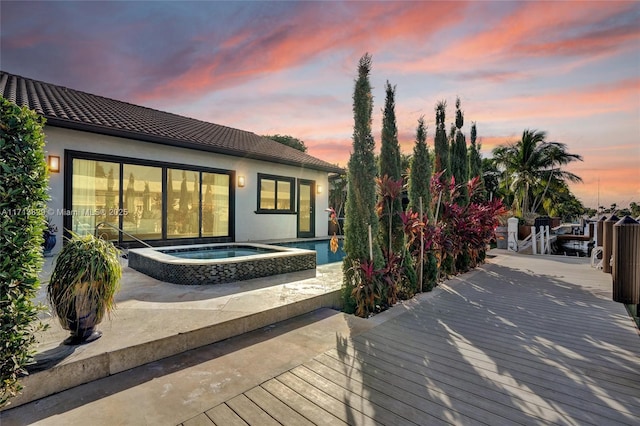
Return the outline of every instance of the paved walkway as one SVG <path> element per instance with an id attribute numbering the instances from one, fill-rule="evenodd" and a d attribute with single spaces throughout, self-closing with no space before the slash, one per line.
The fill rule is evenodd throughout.
<path id="1" fill-rule="evenodd" d="M 547 256 L 510 255 L 503 252 L 479 269 L 449 281 L 433 291 L 366 321 L 325 309 L 208 346 L 145 365 L 0 413 L 1 426 L 28 424 L 59 425 L 91 424 L 96 425 L 133 424 L 137 425 L 330 424 L 487 424 L 492 425 L 515 424 L 637 424 L 640 411 L 640 336 L 622 305 L 611 301 L 610 276 L 590 268 L 584 259 Z"/>

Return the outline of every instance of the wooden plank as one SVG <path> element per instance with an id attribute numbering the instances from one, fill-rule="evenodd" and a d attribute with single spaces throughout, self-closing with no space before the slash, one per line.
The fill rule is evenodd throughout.
<path id="1" fill-rule="evenodd" d="M 487 380 L 502 384 L 508 384 L 513 387 L 524 389 L 535 387 L 537 391 L 526 398 L 536 397 L 533 399 L 542 405 L 549 407 L 562 401 L 562 408 L 583 421 L 597 421 L 606 423 L 612 421 L 628 421 L 631 409 L 627 408 L 627 413 L 610 408 L 618 405 L 618 394 L 614 400 L 608 390 L 598 389 L 596 382 L 578 389 L 578 384 L 583 383 L 584 378 L 577 376 L 572 379 L 560 375 L 544 374 L 535 370 L 526 372 L 519 371 L 517 365 L 497 364 L 490 359 L 468 358 L 455 351 L 438 351 L 433 341 L 420 350 L 415 349 L 403 344 L 408 338 L 399 343 L 372 337 L 373 332 L 365 334 L 353 340 L 354 347 L 367 351 L 375 351 L 375 356 L 386 353 L 389 361 L 398 363 L 400 359 L 409 367 L 426 363 L 431 367 L 438 364 L 440 369 L 464 381 L 478 381 L 486 386 Z M 517 381 L 505 376 L 503 371 L 511 371 L 510 376 L 517 376 Z M 584 399 L 576 398 L 575 392 L 582 389 L 581 395 Z M 541 392 L 549 397 L 542 399 L 536 396 Z M 622 394 L 628 400 L 636 397 Z M 391 337 L 393 333 L 389 333 L 386 337 Z"/>
<path id="2" fill-rule="evenodd" d="M 279 426 L 278 422 L 274 420 L 271 416 L 259 407 L 246 396 L 241 394 L 226 402 L 227 405 L 240 417 L 247 423 L 250 425 L 263 426 Z"/>
<path id="3" fill-rule="evenodd" d="M 218 426 L 247 426 L 247 423 L 241 418 L 230 408 L 225 404 L 221 404 L 209 410 L 205 414 Z"/>
<path id="4" fill-rule="evenodd" d="M 215 423 L 208 417 L 203 413 L 201 413 L 201 414 L 183 423 L 182 426 L 215 426 Z"/>
<path id="5" fill-rule="evenodd" d="M 377 383 L 378 388 L 384 388 L 384 383 L 401 388 L 412 396 L 404 400 L 408 402 L 415 398 L 421 409 L 426 409 L 428 404 L 421 402 L 425 399 L 432 399 L 445 409 L 460 413 L 466 416 L 488 424 L 503 424 L 508 421 L 523 425 L 530 424 L 537 424 L 545 418 L 536 416 L 542 407 L 526 407 L 522 412 L 513 410 L 514 402 L 519 406 L 526 405 L 522 400 L 516 401 L 502 393 L 487 388 L 479 389 L 476 393 L 455 387 L 445 382 L 433 380 L 425 380 L 425 377 L 387 363 L 385 370 L 369 363 L 363 363 L 354 371 L 360 374 L 350 374 L 351 379 L 359 378 L 364 383 L 371 385 Z M 338 371 L 345 362 L 352 363 L 354 359 L 346 355 L 341 361 L 332 357 L 327 353 L 315 359 L 320 363 Z M 378 379 L 383 377 L 388 383 Z M 552 414 L 550 409 L 548 414 Z"/>
<path id="6" fill-rule="evenodd" d="M 226 404 L 220 404 L 205 412 L 205 413 L 216 425 L 221 426 L 245 426 L 248 424 L 243 420 Z"/>
<path id="7" fill-rule="evenodd" d="M 630 351 L 605 343 L 610 339 L 605 335 L 601 335 L 593 330 L 585 330 L 583 326 L 573 325 L 569 328 L 583 333 L 571 336 L 569 332 L 563 333 L 565 324 L 559 323 L 549 327 L 560 330 L 558 333 L 550 333 L 522 326 L 508 330 L 498 330 L 489 324 L 481 330 L 477 329 L 473 319 L 459 318 L 455 315 L 437 318 L 440 323 L 455 325 L 454 337 L 466 335 L 472 337 L 475 343 L 476 339 L 481 340 L 485 335 L 485 339 L 496 340 L 509 344 L 515 349 L 521 346 L 526 350 L 530 347 L 539 348 L 539 358 L 547 352 L 562 357 L 563 363 L 583 360 L 588 363 L 590 370 L 594 365 L 605 367 L 606 371 L 619 370 L 621 377 L 632 375 L 638 364 L 637 356 Z M 426 333 L 433 330 L 434 324 L 424 325 Z M 621 329 L 616 331 L 611 330 L 607 333 L 621 334 Z M 475 322 L 482 321 L 482 317 L 475 318 Z M 640 349 L 636 336 L 635 346 Z M 639 379 L 639 374 L 635 373 Z M 621 367 L 613 367 L 617 365 Z"/>
<path id="8" fill-rule="evenodd" d="M 502 337 L 491 331 L 480 333 L 475 330 L 468 330 L 467 334 L 474 333 L 472 344 L 464 339 L 448 333 L 441 327 L 430 328 L 422 333 L 419 330 L 393 323 L 383 330 L 372 331 L 372 335 L 380 336 L 386 340 L 387 336 L 393 341 L 408 344 L 415 348 L 420 349 L 422 344 L 432 347 L 436 345 L 456 351 L 462 349 L 484 355 L 489 354 L 493 358 L 506 360 L 556 374 L 559 370 L 569 375 L 577 374 L 582 376 L 587 369 L 591 378 L 622 386 L 640 389 L 640 373 L 636 373 L 632 368 L 634 364 L 638 367 L 638 362 L 630 362 L 623 364 L 624 360 L 620 359 L 615 355 L 601 350 L 598 356 L 570 349 L 560 342 L 547 342 L 539 340 L 535 342 L 527 343 L 515 340 L 513 336 Z M 456 324 L 455 328 L 458 332 L 462 332 L 464 327 Z M 411 331 L 408 336 L 396 334 L 405 331 Z M 548 346 L 554 346 L 551 352 Z"/>
<path id="9" fill-rule="evenodd" d="M 585 301 L 579 306 L 569 306 L 565 303 L 560 303 L 552 297 L 543 302 L 541 306 L 532 306 L 533 302 L 527 300 L 526 307 L 520 302 L 524 298 L 536 298 L 535 294 L 528 294 L 523 291 L 510 297 L 503 297 L 499 302 L 488 300 L 477 300 L 475 296 L 468 296 L 461 300 L 438 298 L 438 306 L 429 306 L 425 305 L 417 306 L 413 312 L 415 316 L 414 324 L 418 326 L 428 325 L 432 318 L 445 319 L 459 319 L 461 323 L 472 321 L 470 325 L 483 321 L 491 322 L 489 330 L 498 329 L 506 329 L 527 331 L 536 334 L 541 333 L 547 336 L 551 336 L 577 344 L 583 343 L 581 339 L 585 332 L 598 334 L 602 332 L 607 341 L 615 342 L 619 340 L 623 342 L 629 342 L 633 340 L 633 333 L 625 333 L 620 331 L 629 331 L 628 324 L 624 315 L 614 315 L 610 313 L 610 307 L 592 304 Z M 502 317 L 507 318 L 512 323 L 506 325 L 494 320 Z M 586 307 L 590 307 L 588 322 L 584 316 Z M 470 307 L 467 301 L 472 298 L 476 299 Z M 558 326 L 562 324 L 567 325 L 566 329 Z M 569 335 L 576 339 L 568 339 Z M 558 306 L 549 308 L 553 304 Z M 622 321 L 615 321 L 618 317 Z M 582 345 L 586 347 L 593 347 L 589 345 Z"/>
<path id="10" fill-rule="evenodd" d="M 407 365 L 403 364 L 398 365 L 393 356 L 385 360 L 383 356 L 376 357 L 366 357 L 366 361 L 362 361 L 360 367 L 364 371 L 372 371 L 380 376 L 394 374 L 404 381 L 417 383 L 421 385 L 425 383 L 439 391 L 452 396 L 470 394 L 467 401 L 471 404 L 477 404 L 486 409 L 507 418 L 511 418 L 513 414 L 508 414 L 509 409 L 515 411 L 518 417 L 518 410 L 533 418 L 538 417 L 546 421 L 562 417 L 534 392 L 514 386 L 506 386 L 499 383 L 488 383 L 482 377 L 462 374 L 446 365 L 439 369 L 431 363 L 427 366 L 416 364 Z M 327 352 L 326 354 L 338 360 L 346 360 L 350 362 L 351 357 L 345 353 Z M 502 405 L 509 408 L 503 410 Z M 512 408 L 518 407 L 517 411 Z"/>
<path id="11" fill-rule="evenodd" d="M 473 310 L 457 302 L 443 301 L 438 306 L 437 313 L 424 307 L 418 307 L 415 312 L 421 320 L 412 322 L 413 326 L 418 328 L 433 325 L 428 319 L 437 317 L 439 321 L 454 321 L 459 324 L 474 327 L 479 322 L 487 322 L 485 330 L 489 332 L 501 332 L 506 334 L 517 335 L 524 338 L 528 336 L 543 336 L 548 339 L 559 340 L 572 347 L 595 353 L 601 353 L 601 349 L 591 342 L 584 339 L 585 334 L 599 338 L 613 346 L 623 349 L 625 345 L 630 344 L 637 347 L 638 343 L 634 338 L 633 333 L 624 332 L 628 325 L 626 320 L 620 324 L 616 324 L 614 316 L 603 317 L 601 322 L 596 322 L 592 317 L 586 323 L 582 309 L 569 309 L 563 306 L 555 309 L 565 311 L 565 317 L 555 315 L 548 320 L 540 320 L 542 309 L 527 313 L 517 308 L 508 308 L 500 304 L 490 305 L 481 301 L 481 307 L 476 306 Z M 621 355 L 627 354 L 630 360 L 633 356 L 633 351 L 626 351 L 622 350 Z M 507 305 L 518 303 L 514 300 L 502 302 Z M 398 323 L 402 320 L 397 320 L 390 323 Z"/>
<path id="12" fill-rule="evenodd" d="M 278 422 L 285 426 L 313 426 L 313 423 L 293 410 L 283 402 L 275 397 L 260 386 L 258 386 L 244 393 L 246 396 Z"/>
<path id="13" fill-rule="evenodd" d="M 343 401 L 349 407 L 365 414 L 375 420 L 383 424 L 398 426 L 401 425 L 414 425 L 417 424 L 397 414 L 384 406 L 386 398 L 374 392 L 367 392 L 367 396 L 363 396 L 362 389 L 347 389 L 328 380 L 309 369 L 304 366 L 299 366 L 290 371 L 300 378 L 329 394 Z"/>
<path id="14" fill-rule="evenodd" d="M 281 382 L 305 398 L 313 402 L 326 411 L 331 413 L 342 421 L 350 425 L 359 426 L 379 425 L 379 423 L 356 408 L 348 407 L 342 399 L 337 399 L 300 378 L 290 372 L 286 372 L 276 378 Z"/>
<path id="15" fill-rule="evenodd" d="M 271 379 L 260 386 L 285 403 L 294 410 L 309 420 L 314 424 L 320 426 L 331 426 L 346 425 L 347 423 L 315 404 L 276 379 Z"/>
<path id="16" fill-rule="evenodd" d="M 376 342 L 381 347 L 402 344 L 403 352 L 423 357 L 427 354 L 436 358 L 444 358 L 457 356 L 461 353 L 472 362 L 475 366 L 493 371 L 498 367 L 511 369 L 528 377 L 532 377 L 535 382 L 543 381 L 550 384 L 559 385 L 575 386 L 576 382 L 581 383 L 586 379 L 592 380 L 582 372 L 569 369 L 561 370 L 555 367 L 540 363 L 533 366 L 516 362 L 517 360 L 508 356 L 503 356 L 498 352 L 491 352 L 492 357 L 487 356 L 487 352 L 468 350 L 459 346 L 442 345 L 436 337 L 426 343 L 422 343 L 409 337 L 401 338 L 388 331 L 377 328 L 367 334 L 367 341 Z M 638 389 L 631 380 L 620 379 L 624 383 L 618 383 L 598 377 L 597 384 L 604 396 L 615 394 L 638 395 Z M 596 372 L 590 372 L 591 376 L 597 376 Z M 362 335 L 354 340 L 362 339 Z M 474 332 L 481 333 L 481 329 Z M 470 331 L 468 336 L 472 336 Z M 551 348 L 547 349 L 551 353 Z M 564 358 L 559 359 L 564 362 Z"/>
<path id="17" fill-rule="evenodd" d="M 441 399 L 433 396 L 433 394 L 423 398 L 425 387 L 414 386 L 411 392 L 395 384 L 399 382 L 389 375 L 382 376 L 384 380 L 378 378 L 371 375 L 362 374 L 361 368 L 354 370 L 347 377 L 342 373 L 323 364 L 316 359 L 303 365 L 319 375 L 349 389 L 360 390 L 362 395 L 401 416 L 417 424 L 439 424 L 446 425 L 453 421 L 458 424 L 503 424 L 507 419 L 474 407 L 470 408 L 464 404 L 446 404 L 442 402 L 443 398 L 450 401 L 448 396 L 440 392 Z"/>
<path id="18" fill-rule="evenodd" d="M 584 336 L 580 339 L 573 339 L 567 335 L 559 335 L 554 338 L 553 343 L 561 343 L 563 348 L 567 349 L 562 355 L 569 361 L 587 363 L 605 367 L 609 370 L 614 369 L 619 369 L 621 374 L 632 372 L 633 364 L 637 362 L 637 356 L 631 352 L 619 351 L 611 352 L 617 348 L 608 345 L 604 348 L 595 346 L 593 342 L 582 343 Z M 532 331 L 525 333 L 521 326 L 517 329 L 499 330 L 494 327 L 484 328 L 482 333 L 474 334 L 474 343 L 483 344 L 493 347 L 501 347 L 522 353 L 537 360 L 539 356 L 528 351 L 527 344 L 531 345 L 543 343 L 540 332 Z M 412 322 L 403 323 L 395 322 L 386 324 L 385 330 L 389 329 L 402 330 L 414 336 L 415 340 L 424 341 L 434 334 L 450 339 L 463 338 L 463 332 L 476 332 L 478 328 L 465 319 L 460 317 L 460 321 L 455 322 L 456 330 L 443 330 L 442 326 L 434 322 L 417 325 Z M 438 316 L 438 321 L 446 324 L 453 322 Z M 599 338 L 592 330 L 591 333 L 592 338 Z M 613 360 L 619 360 L 619 362 L 610 362 Z"/>

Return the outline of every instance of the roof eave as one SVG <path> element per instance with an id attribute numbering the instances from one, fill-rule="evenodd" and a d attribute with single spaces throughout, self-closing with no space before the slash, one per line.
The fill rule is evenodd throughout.
<path id="1" fill-rule="evenodd" d="M 85 123 L 56 117 L 46 116 L 46 125 L 51 126 L 83 131 L 111 136 L 120 137 L 172 146 L 239 157 L 305 168 L 322 171 L 329 173 L 344 173 L 343 169 L 336 166 L 324 166 L 286 160 L 280 157 L 264 155 L 208 145 L 204 145 L 186 141 L 168 138 L 120 129 L 98 125 Z"/>

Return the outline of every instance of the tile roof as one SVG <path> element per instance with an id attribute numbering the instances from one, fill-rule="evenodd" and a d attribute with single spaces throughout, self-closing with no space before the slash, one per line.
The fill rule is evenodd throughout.
<path id="1" fill-rule="evenodd" d="M 64 87 L 15 75 L 0 71 L 0 95 L 16 104 L 27 107 L 46 117 L 48 125 L 129 138 L 145 141 L 249 158 L 331 172 L 342 172 L 343 170 L 337 166 L 292 148 L 253 133 L 128 103 Z"/>

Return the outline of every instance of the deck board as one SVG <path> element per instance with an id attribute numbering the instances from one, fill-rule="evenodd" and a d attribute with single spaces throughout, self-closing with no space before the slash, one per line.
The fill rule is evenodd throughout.
<path id="1" fill-rule="evenodd" d="M 336 347 L 240 395 L 253 404 L 250 411 L 264 409 L 264 414 L 274 421 L 307 421 L 312 424 L 395 425 L 469 424 L 568 425 L 637 425 L 640 411 L 640 335 L 621 304 L 612 303 L 607 278 L 600 271 L 584 269 L 589 266 L 551 257 L 526 259 L 508 256 L 444 283 L 432 297 L 425 297 L 402 313 L 355 337 L 336 338 Z M 245 409 L 234 399 L 226 403 L 238 413 Z M 253 418 L 242 416 L 250 424 L 257 424 Z"/>
<path id="2" fill-rule="evenodd" d="M 300 378 L 329 394 L 339 398 L 345 402 L 349 413 L 355 410 L 364 414 L 369 417 L 374 418 L 382 424 L 391 425 L 413 425 L 414 423 L 390 410 L 388 406 L 384 406 L 386 402 L 382 396 L 378 394 L 363 395 L 362 390 L 355 387 L 349 386 L 345 387 L 335 383 L 328 378 L 320 375 L 314 372 L 306 366 L 295 367 L 291 372 Z"/>
<path id="3" fill-rule="evenodd" d="M 201 413 L 201 414 L 183 423 L 182 426 L 216 426 L 214 422 L 207 416 L 203 413 Z"/>
<path id="4" fill-rule="evenodd" d="M 244 394 L 241 394 L 226 402 L 227 405 L 241 418 L 250 425 L 276 426 L 280 424 L 270 416 L 267 412 L 263 410 L 252 401 Z"/>
<path id="5" fill-rule="evenodd" d="M 245 392 L 245 395 L 277 421 L 284 426 L 313 426 L 313 423 L 291 408 L 285 403 L 271 394 L 261 386 L 260 386 Z"/>
<path id="6" fill-rule="evenodd" d="M 381 424 L 360 411 L 351 409 L 344 400 L 336 395 L 331 395 L 314 386 L 290 372 L 286 372 L 276 378 L 281 382 L 286 385 L 299 394 L 312 401 L 317 405 L 337 417 L 342 421 L 350 425 L 364 426 Z"/>
<path id="7" fill-rule="evenodd" d="M 218 426 L 245 426 L 248 424 L 237 415 L 227 404 L 221 404 L 204 413 Z"/>
<path id="8" fill-rule="evenodd" d="M 288 387 L 281 382 L 274 378 L 260 385 L 274 396 L 287 404 L 287 405 L 307 419 L 313 424 L 323 426 L 333 426 L 346 425 L 347 423 L 339 419 L 329 412 L 323 409 L 292 389 Z"/>

